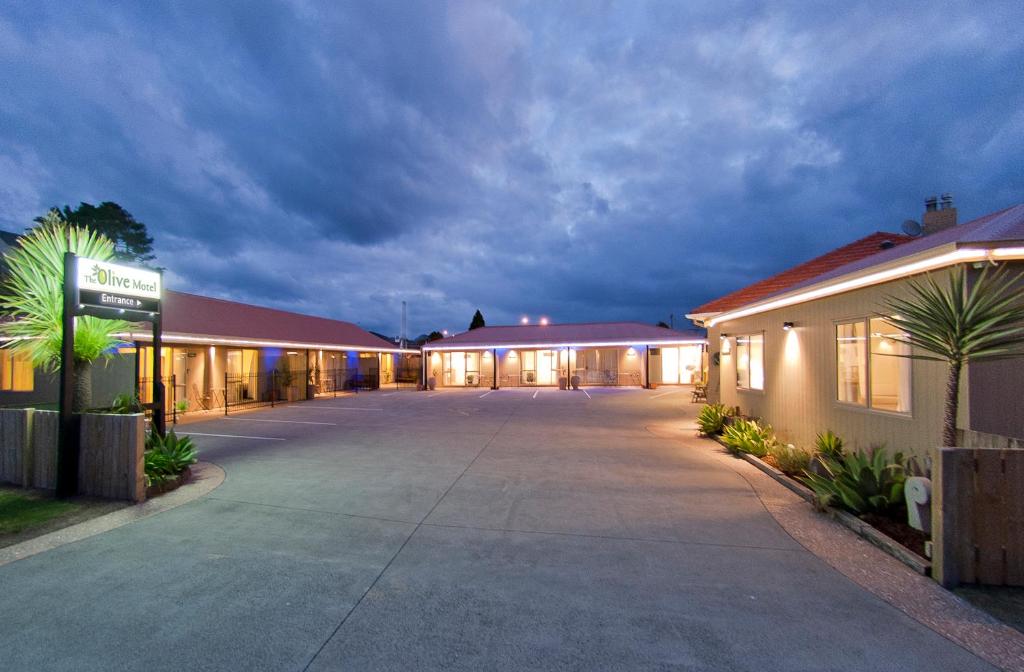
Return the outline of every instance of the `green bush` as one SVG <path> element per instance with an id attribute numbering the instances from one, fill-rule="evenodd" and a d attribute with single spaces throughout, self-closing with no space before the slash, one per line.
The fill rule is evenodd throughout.
<path id="1" fill-rule="evenodd" d="M 843 449 L 843 440 L 829 429 L 826 432 L 818 434 L 816 440 L 816 449 L 818 453 L 825 457 L 831 458 L 835 460 L 841 459 L 844 454 Z"/>
<path id="2" fill-rule="evenodd" d="M 869 513 L 886 514 L 900 507 L 904 501 L 904 485 L 906 478 L 906 463 L 902 453 L 897 453 L 890 459 L 886 450 L 880 447 L 874 449 L 870 454 L 848 453 L 837 459 L 822 455 L 820 461 L 827 474 L 820 475 L 806 471 L 800 479 L 814 490 L 821 506 L 836 505 L 858 515 Z"/>
<path id="3" fill-rule="evenodd" d="M 728 419 L 733 415 L 732 410 L 721 404 L 707 404 L 702 407 L 697 416 L 697 423 L 701 433 L 710 436 L 721 434 Z"/>
<path id="4" fill-rule="evenodd" d="M 771 447 L 777 443 L 772 429 L 769 425 L 762 426 L 755 420 L 748 420 L 738 417 L 735 421 L 725 427 L 722 436 L 722 441 L 732 454 L 747 453 L 759 457 L 767 455 Z"/>
<path id="5" fill-rule="evenodd" d="M 796 447 L 791 444 L 785 444 L 777 443 L 769 448 L 768 454 L 774 457 L 779 469 L 786 474 L 791 476 L 802 475 L 809 467 L 812 456 L 810 452 Z"/>
<path id="6" fill-rule="evenodd" d="M 142 413 L 143 409 L 140 401 L 137 396 L 130 394 L 124 393 L 116 396 L 111 403 L 110 412 L 114 414 L 131 414 Z"/>
<path id="7" fill-rule="evenodd" d="M 178 437 L 172 429 L 163 438 L 155 432 L 150 432 L 147 436 L 144 463 L 147 485 L 154 483 L 161 483 L 180 474 L 197 461 L 197 451 L 191 438 L 186 436 Z"/>

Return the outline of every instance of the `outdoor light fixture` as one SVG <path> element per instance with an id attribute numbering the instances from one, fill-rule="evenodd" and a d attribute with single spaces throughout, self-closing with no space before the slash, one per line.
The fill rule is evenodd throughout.
<path id="1" fill-rule="evenodd" d="M 546 317 L 542 317 L 539 322 L 541 326 L 547 326 L 549 322 L 548 318 Z"/>
<path id="2" fill-rule="evenodd" d="M 523 316 L 520 321 L 521 324 L 526 325 L 529 323 L 529 319 L 527 316 Z"/>
<path id="3" fill-rule="evenodd" d="M 517 354 L 515 350 L 510 350 L 507 356 L 508 360 L 516 360 L 517 358 Z"/>
<path id="4" fill-rule="evenodd" d="M 785 321 L 782 327 L 784 331 L 788 331 L 792 330 L 794 326 L 794 322 L 790 321 Z"/>
<path id="5" fill-rule="evenodd" d="M 725 355 L 731 354 L 731 340 L 724 333 L 721 337 L 721 353 Z"/>
<path id="6" fill-rule="evenodd" d="M 629 347 L 627 351 L 627 356 L 630 357 L 636 357 L 637 353 L 634 347 Z"/>

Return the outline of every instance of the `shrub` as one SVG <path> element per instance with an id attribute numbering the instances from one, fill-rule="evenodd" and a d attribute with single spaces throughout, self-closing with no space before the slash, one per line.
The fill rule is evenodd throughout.
<path id="1" fill-rule="evenodd" d="M 836 505 L 858 515 L 868 513 L 887 514 L 902 505 L 904 500 L 903 490 L 906 477 L 906 464 L 902 453 L 896 453 L 890 461 L 887 451 L 880 447 L 866 454 L 852 453 L 842 455 L 839 459 L 823 456 L 820 461 L 827 474 L 819 475 L 806 471 L 800 479 L 814 490 L 821 506 Z"/>
<path id="2" fill-rule="evenodd" d="M 816 450 L 823 456 L 837 460 L 842 458 L 843 454 L 843 440 L 829 429 L 826 432 L 818 434 L 816 440 Z"/>
<path id="3" fill-rule="evenodd" d="M 812 456 L 810 452 L 796 447 L 791 444 L 785 444 L 777 443 L 769 448 L 768 454 L 774 457 L 779 469 L 788 475 L 792 476 L 801 475 L 809 468 L 810 462 Z"/>
<path id="4" fill-rule="evenodd" d="M 197 451 L 191 438 L 186 436 L 179 438 L 172 429 L 163 438 L 155 432 L 150 432 L 147 436 L 144 463 L 147 485 L 154 483 L 161 483 L 180 474 L 197 461 Z"/>
<path id="5" fill-rule="evenodd" d="M 116 396 L 111 403 L 110 412 L 114 414 L 134 414 L 144 412 L 140 400 L 134 395 L 124 393 Z"/>
<path id="6" fill-rule="evenodd" d="M 708 436 L 721 434 L 728 419 L 732 414 L 730 409 L 722 404 L 709 404 L 703 406 L 699 412 L 696 419 L 700 432 Z"/>
<path id="7" fill-rule="evenodd" d="M 725 427 L 721 439 L 732 454 L 747 453 L 759 457 L 763 457 L 768 454 L 769 449 L 777 443 L 771 427 L 767 425 L 763 427 L 755 420 L 738 419 Z"/>

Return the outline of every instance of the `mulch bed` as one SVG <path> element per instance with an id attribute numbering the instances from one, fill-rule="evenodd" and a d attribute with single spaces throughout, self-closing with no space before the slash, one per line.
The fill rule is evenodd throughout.
<path id="1" fill-rule="evenodd" d="M 923 532 L 911 527 L 907 523 L 875 514 L 862 514 L 859 518 L 874 527 L 900 544 L 925 559 L 925 543 L 929 537 Z"/>

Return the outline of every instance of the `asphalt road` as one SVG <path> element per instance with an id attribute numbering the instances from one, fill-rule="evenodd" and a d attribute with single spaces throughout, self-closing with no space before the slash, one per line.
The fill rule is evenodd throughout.
<path id="1" fill-rule="evenodd" d="M 768 513 L 745 481 L 704 449 L 655 435 L 645 427 L 694 413 L 684 392 L 605 389 L 574 392 L 520 390 L 377 393 L 316 401 L 188 425 L 207 459 L 227 471 L 225 484 L 203 499 L 106 533 L 0 567 L 0 667 L 4 670 L 750 670 L 992 670 L 987 664 L 855 585 L 795 543 Z"/>

